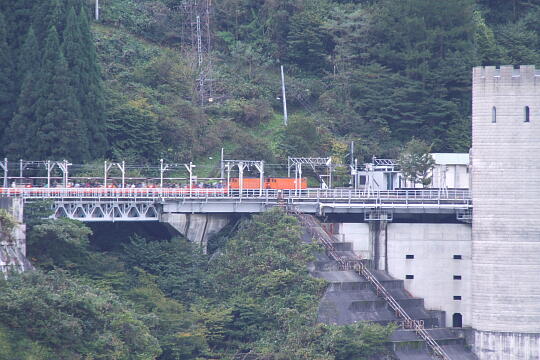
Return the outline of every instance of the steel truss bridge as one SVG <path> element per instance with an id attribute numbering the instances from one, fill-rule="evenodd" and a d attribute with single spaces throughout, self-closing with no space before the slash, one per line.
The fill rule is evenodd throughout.
<path id="1" fill-rule="evenodd" d="M 300 211 L 313 214 L 344 213 L 364 214 L 364 221 L 386 220 L 391 222 L 394 213 L 455 214 L 458 221 L 470 222 L 472 206 L 469 190 L 412 190 L 366 191 L 347 189 L 315 189 L 295 190 L 251 189 L 237 190 L 214 188 L 43 188 L 0 188 L 0 197 L 22 198 L 25 203 L 49 199 L 54 205 L 54 218 L 65 217 L 87 222 L 140 221 L 160 221 L 161 214 L 168 213 L 259 213 L 276 206 L 290 206 Z"/>

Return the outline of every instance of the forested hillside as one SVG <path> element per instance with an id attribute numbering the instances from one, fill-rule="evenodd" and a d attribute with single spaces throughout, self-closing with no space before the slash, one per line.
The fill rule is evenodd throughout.
<path id="1" fill-rule="evenodd" d="M 67 158 L 78 163 L 101 159 L 125 159 L 132 162 L 154 162 L 161 157 L 175 162 L 207 158 L 224 146 L 229 156 L 279 161 L 289 155 L 345 155 L 348 140 L 357 140 L 357 157 L 395 155 L 399 147 L 414 136 L 432 143 L 434 151 L 467 151 L 470 140 L 470 67 L 489 64 L 537 64 L 540 53 L 539 1 L 533 0 L 456 0 L 446 1 L 414 0 L 225 0 L 212 2 L 211 24 L 214 100 L 201 103 L 195 92 L 197 74 L 193 40 L 185 31 L 187 19 L 180 0 L 102 0 L 100 22 L 92 20 L 93 0 L 9 1 L 0 2 L 0 128 L 3 154 L 13 159 Z M 285 66 L 291 122 L 286 130 L 281 124 L 279 64 Z"/>
<path id="2" fill-rule="evenodd" d="M 434 151 L 467 151 L 470 144 L 470 75 L 473 65 L 540 64 L 540 0 L 213 0 L 210 24 L 213 98 L 198 97 L 196 44 L 185 29 L 192 26 L 183 10 L 183 0 L 101 0 L 100 21 L 93 19 L 94 0 L 0 0 L 0 157 L 31 160 L 66 159 L 79 164 L 121 159 L 133 164 L 157 163 L 160 157 L 172 162 L 199 161 L 210 173 L 222 146 L 229 158 L 245 158 L 283 163 L 287 156 L 334 156 L 337 162 L 345 158 L 348 141 L 355 140 L 359 161 L 376 156 L 397 156 L 402 145 L 413 137 L 427 141 Z M 127 230 L 117 224 L 88 227 L 74 220 L 47 220 L 49 204 L 25 204 L 28 254 L 37 271 L 0 279 L 0 360 L 99 359 L 127 360 L 232 359 L 250 352 L 256 360 L 380 360 L 386 352 L 384 343 L 392 328 L 361 324 L 341 327 L 317 324 L 316 311 L 325 283 L 309 276 L 307 266 L 320 248 L 301 241 L 297 220 L 277 209 L 230 225 L 209 243 L 209 254 L 180 238 L 173 238 L 132 222 Z M 290 121 L 288 127 L 282 126 L 280 64 L 285 66 Z"/>
<path id="3" fill-rule="evenodd" d="M 212 242 L 214 250 L 218 244 L 220 249 L 212 255 L 204 255 L 197 246 L 179 238 L 171 239 L 140 235 L 127 237 L 116 231 L 90 238 L 92 231 L 81 223 L 71 220 L 42 220 L 33 216 L 28 217 L 28 255 L 38 270 L 19 275 L 12 274 L 7 281 L 0 276 L 0 360 L 102 359 L 107 360 L 138 360 L 243 359 L 246 353 L 254 354 L 250 359 L 265 360 L 295 359 L 314 360 L 379 360 L 386 352 L 385 341 L 392 328 L 375 325 L 357 324 L 341 327 L 316 324 L 318 302 L 325 285 L 324 281 L 309 276 L 307 266 L 319 249 L 300 240 L 300 229 L 295 218 L 276 209 L 243 221 L 236 227 Z"/>

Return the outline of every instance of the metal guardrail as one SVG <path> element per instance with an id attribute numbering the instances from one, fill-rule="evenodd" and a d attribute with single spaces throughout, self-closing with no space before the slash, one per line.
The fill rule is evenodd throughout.
<path id="1" fill-rule="evenodd" d="M 393 297 L 386 289 L 367 268 L 362 262 L 355 262 L 351 268 L 368 280 L 376 289 L 378 295 L 383 297 L 387 303 L 395 312 L 398 317 L 402 319 L 403 323 L 402 326 L 406 329 L 411 329 L 424 340 L 432 351 L 434 355 L 443 360 L 451 360 L 447 353 L 443 349 L 424 328 L 424 324 L 422 320 L 415 320 L 411 318 Z"/>
<path id="2" fill-rule="evenodd" d="M 53 187 L 5 187 L 0 189 L 0 197 L 18 198 L 28 202 L 43 200 L 50 200 L 54 203 L 55 211 L 54 217 L 64 217 L 91 222 L 116 221 L 158 221 L 162 212 L 259 212 L 273 206 L 297 206 L 310 213 L 316 213 L 349 211 L 364 212 L 366 221 L 391 220 L 394 211 L 406 211 L 429 210 L 435 213 L 457 211 L 464 212 L 473 206 L 467 190 L 453 190 L 441 193 L 437 190 L 400 190 L 372 192 L 368 193 L 350 189 L 308 189 L 298 190 L 246 189 L 242 190 L 222 188 L 133 188 Z"/>
<path id="3" fill-rule="evenodd" d="M 411 329 L 424 340 L 435 356 L 442 360 L 452 360 L 443 349 L 424 328 L 424 322 L 421 320 L 413 320 L 395 299 L 366 266 L 362 262 L 360 257 L 356 256 L 358 259 L 346 259 L 340 256 L 335 250 L 331 236 L 325 231 L 313 216 L 300 213 L 296 211 L 293 211 L 301 223 L 308 231 L 312 237 L 324 246 L 330 258 L 338 263 L 341 270 L 353 270 L 365 278 L 376 290 L 377 295 L 382 297 L 391 309 L 395 312 L 396 316 L 402 320 L 400 325 L 406 329 Z M 323 231 L 316 231 L 315 228 L 321 228 Z"/>
<path id="4" fill-rule="evenodd" d="M 217 198 L 270 199 L 285 199 L 294 201 L 311 200 L 369 201 L 375 203 L 416 203 L 420 202 L 439 203 L 449 203 L 468 204 L 471 199 L 469 190 L 448 190 L 443 192 L 436 190 L 394 190 L 370 192 L 368 193 L 360 190 L 342 189 L 306 189 L 300 190 L 248 189 L 241 190 L 234 189 L 202 188 L 75 188 L 0 188 L 0 197 L 22 197 L 26 199 L 39 198 L 97 198 L 101 199 L 108 198 L 180 199 L 193 198 Z"/>

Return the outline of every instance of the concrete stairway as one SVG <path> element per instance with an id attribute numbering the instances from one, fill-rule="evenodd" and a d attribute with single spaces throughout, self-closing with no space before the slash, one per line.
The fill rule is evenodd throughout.
<path id="1" fill-rule="evenodd" d="M 390 342 L 395 355 L 399 360 L 433 360 L 424 342 L 420 341 L 413 330 L 397 330 L 390 336 Z M 430 334 L 453 360 L 477 360 L 476 356 L 470 352 L 465 344 L 465 335 L 462 330 L 445 328 L 436 328 L 427 330 Z"/>
<path id="2" fill-rule="evenodd" d="M 319 254 L 309 270 L 312 276 L 327 280 L 329 284 L 320 303 L 318 315 L 319 321 L 330 324 L 342 325 L 354 323 L 359 321 L 370 322 L 386 325 L 400 320 L 384 300 L 379 297 L 371 284 L 354 270 L 340 270 L 340 265 L 325 254 Z M 451 360 L 474 360 L 478 359 L 466 347 L 464 334 L 457 330 L 444 328 L 444 313 L 440 311 L 430 311 L 425 309 L 423 299 L 414 297 L 405 290 L 403 280 L 396 280 L 383 271 L 371 270 L 377 279 L 407 313 L 415 320 L 423 320 L 425 328 L 449 356 Z M 412 330 L 406 330 L 398 329 L 391 335 L 390 344 L 396 360 L 435 360 L 425 342 Z M 352 244 L 344 242 L 333 242 L 333 248 L 340 257 L 353 259 L 357 257 L 352 250 Z"/>
<path id="3" fill-rule="evenodd" d="M 370 283 L 354 271 L 339 271 L 336 263 L 332 260 L 319 258 L 311 272 L 313 276 L 327 280 L 329 285 L 321 301 L 318 315 L 321 322 L 341 325 L 361 321 L 367 321 L 386 325 L 392 322 L 400 321 L 383 299 L 377 295 Z M 383 273 L 375 272 L 376 277 L 413 319 L 418 320 L 423 320 L 426 328 L 438 327 L 444 325 L 439 322 L 443 315 L 439 312 L 429 312 L 424 309 L 424 299 L 412 297 L 404 288 L 403 281 L 392 279 Z"/>

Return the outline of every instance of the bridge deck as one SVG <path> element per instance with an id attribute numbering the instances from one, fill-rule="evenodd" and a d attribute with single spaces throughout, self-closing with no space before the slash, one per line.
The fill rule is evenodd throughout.
<path id="1" fill-rule="evenodd" d="M 83 221 L 158 221 L 160 213 L 227 213 L 231 212 L 250 213 L 263 211 L 270 207 L 285 204 L 293 205 L 302 211 L 309 213 L 348 212 L 363 213 L 367 211 L 382 210 L 397 212 L 414 212 L 447 213 L 469 211 L 472 207 L 469 190 L 439 190 L 435 189 L 417 190 L 396 190 L 369 192 L 347 189 L 315 189 L 293 190 L 253 189 L 237 190 L 206 188 L 189 189 L 183 188 L 0 188 L 0 196 L 23 198 L 25 202 L 50 199 L 55 203 L 55 217 L 65 216 Z"/>

